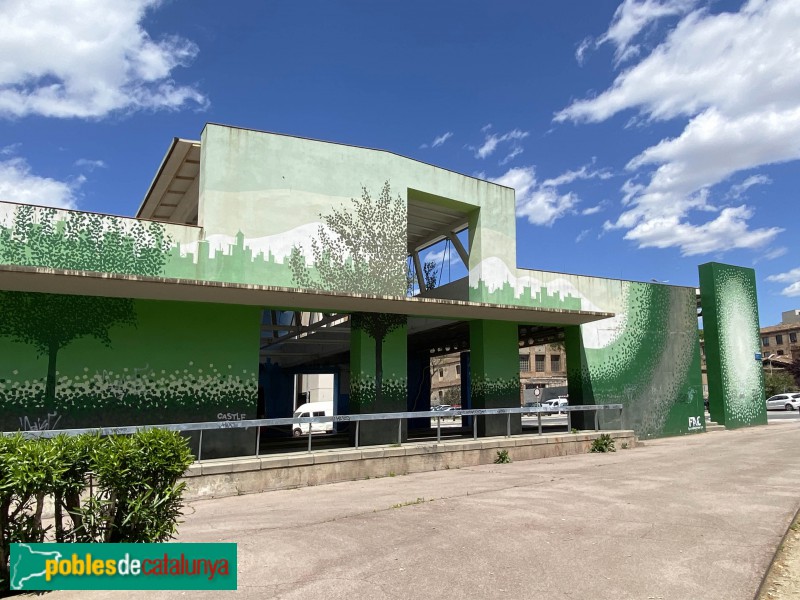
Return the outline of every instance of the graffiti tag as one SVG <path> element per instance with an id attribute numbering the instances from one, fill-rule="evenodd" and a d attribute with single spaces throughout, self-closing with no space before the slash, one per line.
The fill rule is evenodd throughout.
<path id="1" fill-rule="evenodd" d="M 46 418 L 35 418 L 32 420 L 27 416 L 21 417 L 19 418 L 20 424 L 20 429 L 23 431 L 36 431 L 55 430 L 62 416 L 55 412 L 51 413 L 48 413 Z"/>
<path id="2" fill-rule="evenodd" d="M 702 422 L 700 416 L 690 416 L 688 419 L 689 426 L 689 430 L 695 430 L 703 428 Z"/>

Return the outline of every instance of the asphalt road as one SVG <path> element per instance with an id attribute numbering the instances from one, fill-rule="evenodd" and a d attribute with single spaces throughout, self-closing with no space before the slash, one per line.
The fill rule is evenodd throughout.
<path id="1" fill-rule="evenodd" d="M 590 454 L 381 478 L 191 503 L 177 541 L 196 542 L 237 542 L 239 557 L 239 591 L 230 597 L 298 599 L 423 599 L 428 598 L 573 599 L 752 600 L 781 540 L 800 505 L 800 461 L 775 459 L 798 452 L 800 420 L 775 425 L 647 441 L 640 447 L 611 454 Z M 148 592 L 124 596 L 147 599 L 187 597 L 220 598 L 219 592 Z M 121 592 L 54 592 L 52 600 L 122 597 Z"/>

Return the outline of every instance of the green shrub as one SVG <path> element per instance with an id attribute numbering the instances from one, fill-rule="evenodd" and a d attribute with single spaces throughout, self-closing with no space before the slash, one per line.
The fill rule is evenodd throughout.
<path id="1" fill-rule="evenodd" d="M 21 434 L 0 437 L 0 589 L 8 589 L 10 544 L 17 542 L 162 542 L 174 537 L 182 506 L 182 495 L 185 485 L 177 482 L 193 459 L 186 440 L 177 433 L 159 429 L 150 429 L 128 436 L 110 436 L 102 438 L 96 435 L 60 436 L 53 438 L 26 438 Z M 54 525 L 43 526 L 42 514 L 46 499 L 51 499 L 54 507 Z"/>
<path id="2" fill-rule="evenodd" d="M 495 464 L 507 464 L 512 462 L 510 457 L 508 451 L 504 449 L 504 450 L 497 450 L 497 456 L 494 461 Z"/>
<path id="3" fill-rule="evenodd" d="M 594 439 L 590 448 L 590 452 L 595 453 L 616 452 L 615 443 L 612 437 L 608 434 L 602 434 L 599 438 Z"/>

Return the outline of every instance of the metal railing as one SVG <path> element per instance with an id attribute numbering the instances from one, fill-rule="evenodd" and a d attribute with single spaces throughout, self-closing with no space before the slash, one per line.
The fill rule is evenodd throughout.
<path id="1" fill-rule="evenodd" d="M 606 404 L 553 407 L 519 407 L 488 409 L 466 409 L 450 410 L 445 412 L 429 411 L 361 414 L 312 417 L 302 417 L 168 424 L 158 424 L 97 428 L 4 432 L 0 435 L 13 435 L 19 433 L 27 436 L 49 438 L 64 434 L 69 436 L 90 433 L 102 435 L 124 435 L 155 428 L 183 432 L 199 431 L 199 440 L 197 458 L 199 462 L 202 458 L 203 431 L 257 428 L 255 456 L 260 456 L 260 447 L 261 429 L 265 427 L 293 426 L 297 424 L 309 424 L 308 439 L 308 452 L 311 452 L 313 431 L 311 425 L 323 423 L 355 423 L 355 449 L 359 448 L 360 422 L 368 421 L 398 420 L 398 444 L 402 444 L 402 427 L 404 419 L 423 418 L 436 419 L 437 443 L 441 441 L 441 421 L 443 417 L 507 415 L 506 437 L 511 437 L 511 418 L 513 414 L 537 415 L 538 434 L 542 436 L 542 416 L 567 413 L 567 433 L 572 431 L 572 412 L 594 412 L 594 421 L 595 431 L 600 430 L 599 412 L 608 410 L 619 411 L 621 422 L 623 414 L 623 404 Z M 477 419 L 473 419 L 473 439 L 477 439 Z"/>

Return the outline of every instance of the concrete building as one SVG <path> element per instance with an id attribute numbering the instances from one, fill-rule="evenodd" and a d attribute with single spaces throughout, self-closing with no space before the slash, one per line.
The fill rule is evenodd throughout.
<path id="1" fill-rule="evenodd" d="M 290 416 L 296 403 L 298 375 L 330 375 L 337 415 L 428 409 L 431 395 L 430 356 L 458 351 L 463 403 L 472 408 L 500 408 L 520 405 L 520 348 L 535 348 L 562 339 L 571 404 L 624 403 L 626 424 L 644 438 L 703 431 L 696 288 L 549 272 L 517 266 L 515 190 L 383 151 L 208 123 L 198 140 L 173 139 L 135 218 L 0 203 L 0 425 L 4 429 L 86 427 Z M 730 427 L 766 423 L 761 367 L 752 360 L 760 345 L 753 270 L 710 262 L 699 268 L 712 418 Z M 448 239 L 468 270 L 468 277 L 428 291 L 418 253 Z M 203 436 L 204 455 L 252 450 L 255 430 Z M 361 429 L 361 444 L 396 442 L 398 423 L 372 421 Z M 506 418 L 489 416 L 477 419 L 480 436 L 506 434 Z M 511 432 L 520 432 L 521 420 L 515 417 Z M 408 427 L 430 427 L 428 418 Z"/>
<path id="2" fill-rule="evenodd" d="M 800 309 L 782 312 L 782 322 L 777 325 L 761 328 L 761 352 L 764 357 L 784 357 L 790 361 L 800 357 Z"/>

